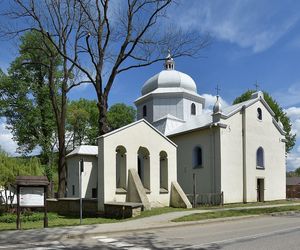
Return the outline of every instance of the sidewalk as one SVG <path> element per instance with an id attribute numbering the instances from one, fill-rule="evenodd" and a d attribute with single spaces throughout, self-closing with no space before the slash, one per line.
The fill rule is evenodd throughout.
<path id="1" fill-rule="evenodd" d="M 110 233 L 147 230 L 190 225 L 202 223 L 231 220 L 238 218 L 246 218 L 244 217 L 235 217 L 188 222 L 172 222 L 173 219 L 184 216 L 197 213 L 203 213 L 219 211 L 233 210 L 263 208 L 287 206 L 294 206 L 300 204 L 295 203 L 291 204 L 280 204 L 276 205 L 254 206 L 244 207 L 226 208 L 202 210 L 189 210 L 176 212 L 172 212 L 159 215 L 121 222 L 104 224 L 87 225 L 68 227 L 37 229 L 18 231 L 0 231 L 0 243 L 15 243 L 45 241 L 60 241 L 69 238 L 82 238 L 89 237 L 93 235 L 98 235 Z"/>

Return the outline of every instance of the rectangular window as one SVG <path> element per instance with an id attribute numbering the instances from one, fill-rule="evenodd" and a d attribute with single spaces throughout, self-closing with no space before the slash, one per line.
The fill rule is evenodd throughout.
<path id="1" fill-rule="evenodd" d="M 97 198 L 97 188 L 92 188 L 92 198 Z"/>
<path id="2" fill-rule="evenodd" d="M 72 195 L 75 195 L 75 185 L 72 185 Z"/>

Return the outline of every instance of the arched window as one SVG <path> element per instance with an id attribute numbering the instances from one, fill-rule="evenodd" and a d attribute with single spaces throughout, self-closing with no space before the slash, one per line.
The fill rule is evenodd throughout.
<path id="1" fill-rule="evenodd" d="M 168 192 L 168 160 L 167 153 L 165 151 L 161 151 L 160 154 L 160 191 L 161 193 Z"/>
<path id="2" fill-rule="evenodd" d="M 145 104 L 143 107 L 143 117 L 146 117 L 147 115 L 147 106 Z"/>
<path id="3" fill-rule="evenodd" d="M 137 153 L 138 154 L 137 158 L 138 168 L 138 173 L 142 183 L 147 192 L 148 191 L 150 191 L 150 154 L 147 148 L 143 147 L 140 147 Z"/>
<path id="4" fill-rule="evenodd" d="M 262 110 L 259 108 L 257 108 L 257 118 L 260 120 L 262 120 Z"/>
<path id="5" fill-rule="evenodd" d="M 256 168 L 260 169 L 264 169 L 265 168 L 264 163 L 264 151 L 262 147 L 260 147 L 257 149 L 256 156 Z"/>
<path id="6" fill-rule="evenodd" d="M 201 168 L 203 163 L 202 152 L 202 148 L 198 146 L 194 148 L 193 153 L 193 168 Z"/>
<path id="7" fill-rule="evenodd" d="M 127 175 L 126 177 L 127 172 L 126 155 L 126 151 L 125 147 L 121 146 L 118 146 L 116 149 L 116 188 L 118 189 L 122 189 L 126 190 L 126 185 Z"/>
<path id="8" fill-rule="evenodd" d="M 191 105 L 191 115 L 196 115 L 196 106 L 193 102 Z"/>

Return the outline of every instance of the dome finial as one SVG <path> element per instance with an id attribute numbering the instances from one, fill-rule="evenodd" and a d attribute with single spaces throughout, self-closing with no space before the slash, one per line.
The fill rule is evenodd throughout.
<path id="1" fill-rule="evenodd" d="M 213 112 L 214 114 L 221 113 L 222 113 L 222 111 L 221 104 L 219 99 L 219 95 L 216 96 L 217 98 L 216 102 L 213 108 Z"/>
<path id="2" fill-rule="evenodd" d="M 169 48 L 168 50 L 168 54 L 166 58 L 165 59 L 165 65 L 164 63 L 165 70 L 174 70 L 175 66 L 175 63 L 171 55 L 171 52 Z"/>
<path id="3" fill-rule="evenodd" d="M 213 113 L 215 114 L 222 113 L 221 103 L 220 102 L 219 97 L 219 93 L 220 89 L 218 84 L 216 88 L 217 93 L 216 97 L 217 99 L 215 104 L 213 108 Z"/>

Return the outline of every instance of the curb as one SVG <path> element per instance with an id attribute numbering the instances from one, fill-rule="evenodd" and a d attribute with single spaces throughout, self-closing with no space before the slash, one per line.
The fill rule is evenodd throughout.
<path id="1" fill-rule="evenodd" d="M 159 225 L 145 228 L 134 228 L 130 229 L 114 230 L 108 230 L 104 232 L 102 231 L 88 233 L 88 232 L 84 234 L 71 234 L 64 236 L 64 239 L 73 239 L 77 238 L 80 239 L 84 239 L 101 234 L 105 235 L 110 234 L 117 234 L 127 232 L 142 232 L 152 230 L 168 228 L 174 228 L 179 226 L 183 227 L 188 226 L 199 225 L 210 224 L 219 222 L 236 221 L 245 219 L 258 217 L 263 216 L 266 214 L 261 214 L 259 215 L 254 215 L 238 216 L 221 218 L 211 219 L 202 220 L 198 221 L 184 222 L 173 222 L 169 221 L 168 224 Z"/>

